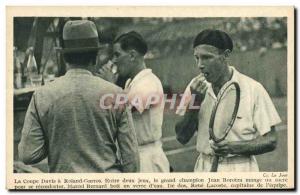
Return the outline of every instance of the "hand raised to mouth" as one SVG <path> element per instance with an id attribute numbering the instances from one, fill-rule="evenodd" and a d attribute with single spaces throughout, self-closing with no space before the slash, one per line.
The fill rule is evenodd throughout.
<path id="1" fill-rule="evenodd" d="M 101 67 L 98 71 L 98 73 L 95 73 L 95 75 L 100 77 L 107 81 L 114 83 L 116 83 L 119 75 L 117 72 L 117 66 L 110 61 L 107 62 L 109 63 L 107 63 Z"/>
<path id="2" fill-rule="evenodd" d="M 199 95 L 201 98 L 202 100 L 205 96 L 205 94 L 208 87 L 208 83 L 205 78 L 203 73 L 202 73 L 196 77 L 195 78 L 192 83 L 190 87 L 191 93 L 194 94 Z"/>

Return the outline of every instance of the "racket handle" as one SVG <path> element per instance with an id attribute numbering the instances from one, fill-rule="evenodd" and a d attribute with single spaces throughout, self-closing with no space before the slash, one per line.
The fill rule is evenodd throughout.
<path id="1" fill-rule="evenodd" d="M 217 172 L 218 168 L 219 158 L 219 156 L 215 155 L 213 158 L 212 166 L 210 172 Z"/>

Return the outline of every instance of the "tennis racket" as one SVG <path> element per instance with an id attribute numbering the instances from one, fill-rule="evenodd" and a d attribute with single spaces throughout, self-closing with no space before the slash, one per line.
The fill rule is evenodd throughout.
<path id="1" fill-rule="evenodd" d="M 217 101 L 213 108 L 209 124 L 209 130 L 210 140 L 212 140 L 216 143 L 223 141 L 227 136 L 231 129 L 235 121 L 239 107 L 240 101 L 240 88 L 237 82 L 232 82 L 225 87 L 219 94 L 217 98 Z M 218 168 L 219 160 L 219 156 L 215 155 L 213 159 L 212 166 L 210 172 L 217 172 Z"/>

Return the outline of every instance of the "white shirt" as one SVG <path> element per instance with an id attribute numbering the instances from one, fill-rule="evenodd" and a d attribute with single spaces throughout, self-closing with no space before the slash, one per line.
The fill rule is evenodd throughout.
<path id="1" fill-rule="evenodd" d="M 128 100 L 132 103 L 132 101 L 137 102 L 133 105 L 137 111 L 134 111 L 132 114 L 137 136 L 139 146 L 154 142 L 160 140 L 162 133 L 163 114 L 164 108 L 163 88 L 161 83 L 158 77 L 152 73 L 152 69 L 144 69 L 135 76 L 131 82 L 129 81 L 126 82 L 125 91 L 127 91 Z M 160 100 L 155 104 L 150 105 L 147 102 L 151 96 L 159 96 Z"/>
<path id="2" fill-rule="evenodd" d="M 270 131 L 271 127 L 278 124 L 282 121 L 281 120 L 273 104 L 271 99 L 266 91 L 262 85 L 258 82 L 238 72 L 234 67 L 230 67 L 233 71 L 233 76 L 229 82 L 236 82 L 240 85 L 241 93 L 239 109 L 237 115 L 237 117 L 232 128 L 226 138 L 226 140 L 231 141 L 237 141 L 250 140 L 254 139 L 259 135 L 263 135 Z M 197 151 L 207 154 L 211 154 L 212 150 L 209 144 L 209 123 L 212 111 L 213 106 L 217 100 L 211 85 L 208 85 L 205 98 L 201 105 L 199 113 L 198 133 L 197 138 Z M 227 82 L 221 89 L 220 91 L 228 84 Z"/>

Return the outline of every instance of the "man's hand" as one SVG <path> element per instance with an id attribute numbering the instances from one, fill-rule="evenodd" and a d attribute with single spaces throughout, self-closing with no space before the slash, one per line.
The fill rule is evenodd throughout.
<path id="1" fill-rule="evenodd" d="M 205 96 L 207 88 L 208 88 L 208 84 L 203 75 L 204 74 L 201 74 L 195 78 L 190 87 L 191 93 L 194 94 L 195 94 L 200 97 L 201 100 L 203 100 Z"/>
<path id="2" fill-rule="evenodd" d="M 95 75 L 100 77 L 105 80 L 113 83 L 117 83 L 116 82 L 118 78 L 118 73 L 117 75 L 115 68 L 114 70 L 114 65 L 112 63 L 108 63 L 104 65 L 103 65 L 101 69 L 98 70 L 98 73 L 95 73 Z"/>
<path id="3" fill-rule="evenodd" d="M 210 147 L 212 148 L 215 155 L 222 156 L 224 157 L 230 154 L 240 154 L 242 152 L 242 148 L 240 144 L 237 143 L 239 142 L 229 142 L 225 140 L 219 143 L 215 143 L 214 141 L 210 141 Z"/>
<path id="4" fill-rule="evenodd" d="M 272 151 L 276 148 L 277 141 L 277 137 L 276 133 L 275 128 L 276 127 L 272 126 L 271 131 L 252 140 L 239 141 L 235 141 L 229 142 L 225 140 L 219 143 L 215 143 L 215 142 L 211 140 L 210 142 L 210 146 L 213 150 L 215 154 L 216 155 L 223 156 L 227 156 L 228 154 L 241 155 L 257 155 Z"/>

